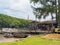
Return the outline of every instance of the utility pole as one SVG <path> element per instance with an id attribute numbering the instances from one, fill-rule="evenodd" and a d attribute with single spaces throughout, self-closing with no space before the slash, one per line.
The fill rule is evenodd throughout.
<path id="1" fill-rule="evenodd" d="M 29 14 L 27 18 L 29 21 Z"/>

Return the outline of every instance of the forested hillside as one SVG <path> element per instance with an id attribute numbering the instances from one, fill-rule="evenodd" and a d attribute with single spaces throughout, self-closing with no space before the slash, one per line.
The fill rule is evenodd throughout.
<path id="1" fill-rule="evenodd" d="M 0 27 L 7 28 L 22 28 L 27 27 L 27 26 L 30 21 L 28 20 L 21 19 L 9 16 L 8 16 L 4 14 L 0 14 Z"/>

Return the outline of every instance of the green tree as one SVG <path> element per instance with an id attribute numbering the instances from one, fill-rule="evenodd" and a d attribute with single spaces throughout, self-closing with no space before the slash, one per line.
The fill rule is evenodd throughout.
<path id="1" fill-rule="evenodd" d="M 4 14 L 0 14 L 0 27 L 3 28 L 22 28 L 26 27 L 26 24 L 27 26 L 29 22 L 32 22 L 29 20 L 21 19 L 9 16 L 8 16 Z"/>
<path id="2" fill-rule="evenodd" d="M 55 17 L 57 24 L 59 21 L 58 15 L 60 15 L 59 11 L 60 13 L 60 0 L 31 0 L 32 3 L 33 1 L 34 7 L 33 5 L 33 9 L 36 15 L 38 15 L 37 19 L 38 18 L 41 18 L 43 15 L 43 18 L 46 18 L 50 13 L 53 21 L 53 19 L 55 18 L 53 17 L 55 13 L 56 17 L 56 19 Z M 37 6 L 39 2 L 40 7 L 36 7 L 36 4 Z"/>

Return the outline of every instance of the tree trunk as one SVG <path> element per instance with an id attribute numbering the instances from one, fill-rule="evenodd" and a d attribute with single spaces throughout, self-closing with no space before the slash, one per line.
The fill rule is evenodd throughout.
<path id="1" fill-rule="evenodd" d="M 51 26 L 51 31 L 52 33 L 54 29 L 53 28 L 54 27 L 53 24 L 54 24 L 53 21 L 53 16 L 51 12 L 51 18 L 52 16 L 51 20 L 52 18 L 52 24 L 51 25 L 52 27 Z"/>
<path id="2" fill-rule="evenodd" d="M 58 23 L 58 18 L 57 20 L 58 16 L 58 3 L 57 5 L 58 1 L 59 0 L 55 0 L 56 6 L 56 13 L 55 11 L 56 15 L 56 23 Z"/>

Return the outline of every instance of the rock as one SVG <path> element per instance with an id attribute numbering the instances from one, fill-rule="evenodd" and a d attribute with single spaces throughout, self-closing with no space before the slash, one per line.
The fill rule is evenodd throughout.
<path id="1" fill-rule="evenodd" d="M 25 38 L 29 36 L 25 34 L 24 34 L 14 34 L 14 37 L 17 38 Z"/>
<path id="2" fill-rule="evenodd" d="M 4 37 L 9 38 L 13 38 L 15 36 L 11 35 L 13 34 L 8 33 L 4 34 Z"/>

